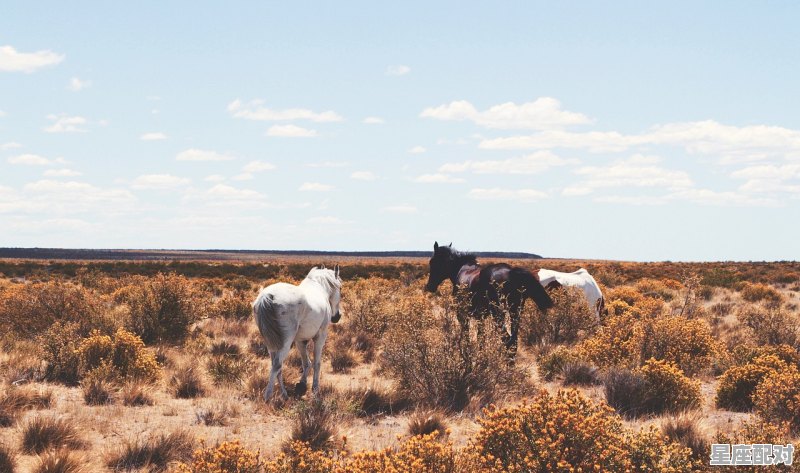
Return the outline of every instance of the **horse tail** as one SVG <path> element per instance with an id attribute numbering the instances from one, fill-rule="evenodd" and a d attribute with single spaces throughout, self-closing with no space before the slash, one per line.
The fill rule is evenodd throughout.
<path id="1" fill-rule="evenodd" d="M 265 341 L 267 346 L 270 351 L 280 350 L 284 343 L 284 336 L 272 294 L 267 293 L 259 296 L 254 304 L 254 316 L 260 332 Z"/>
<path id="2" fill-rule="evenodd" d="M 532 299 L 540 310 L 545 311 L 553 306 L 553 302 L 548 294 L 536 276 L 529 271 L 521 268 L 514 268 L 514 272 L 520 282 L 520 287 L 524 289 L 523 296 Z"/>

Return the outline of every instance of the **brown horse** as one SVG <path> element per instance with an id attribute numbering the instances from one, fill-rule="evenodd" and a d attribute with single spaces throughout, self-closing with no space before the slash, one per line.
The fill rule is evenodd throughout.
<path id="1" fill-rule="evenodd" d="M 435 242 L 433 255 L 430 261 L 430 273 L 425 289 L 431 292 L 436 292 L 440 284 L 446 279 L 451 279 L 454 294 L 460 289 L 466 289 L 470 297 L 470 317 L 482 319 L 487 315 L 491 315 L 501 330 L 506 347 L 513 352 L 516 351 L 520 314 L 525 300 L 529 298 L 533 300 L 540 310 L 544 311 L 552 307 L 553 302 L 537 278 L 528 270 L 503 263 L 482 266 L 477 263 L 476 255 L 457 251 L 452 248 L 452 243 L 448 246 L 440 246 Z M 505 327 L 505 314 L 502 309 L 503 303 L 508 310 L 511 322 L 510 335 Z"/>

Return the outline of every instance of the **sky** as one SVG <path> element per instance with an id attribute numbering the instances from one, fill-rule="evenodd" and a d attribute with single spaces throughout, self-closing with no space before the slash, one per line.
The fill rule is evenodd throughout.
<path id="1" fill-rule="evenodd" d="M 526 251 L 552 257 L 633 260 L 800 260 L 800 3 L 787 1 L 649 2 L 114 2 L 8 2 L 0 15 L 0 247 L 397 250 L 431 250 L 434 240 L 474 251 Z"/>

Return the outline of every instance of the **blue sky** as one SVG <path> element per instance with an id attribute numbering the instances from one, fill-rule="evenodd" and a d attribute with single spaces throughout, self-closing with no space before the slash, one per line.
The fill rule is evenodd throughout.
<path id="1" fill-rule="evenodd" d="M 532 251 L 546 256 L 635 260 L 778 260 L 799 258 L 800 174 L 800 31 L 796 27 L 800 6 L 795 2 L 725 2 L 322 2 L 290 4 L 259 2 L 74 2 L 6 2 L 0 19 L 0 246 L 49 247 L 379 250 L 430 248 L 435 239 L 464 249 Z"/>

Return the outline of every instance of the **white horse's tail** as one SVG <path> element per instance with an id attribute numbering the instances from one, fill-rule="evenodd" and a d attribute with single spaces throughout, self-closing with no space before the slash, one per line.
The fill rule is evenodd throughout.
<path id="1" fill-rule="evenodd" d="M 254 305 L 254 316 L 260 332 L 266 343 L 268 348 L 271 352 L 279 350 L 282 348 L 284 341 L 284 335 L 274 302 L 272 294 L 267 293 L 259 297 Z"/>

